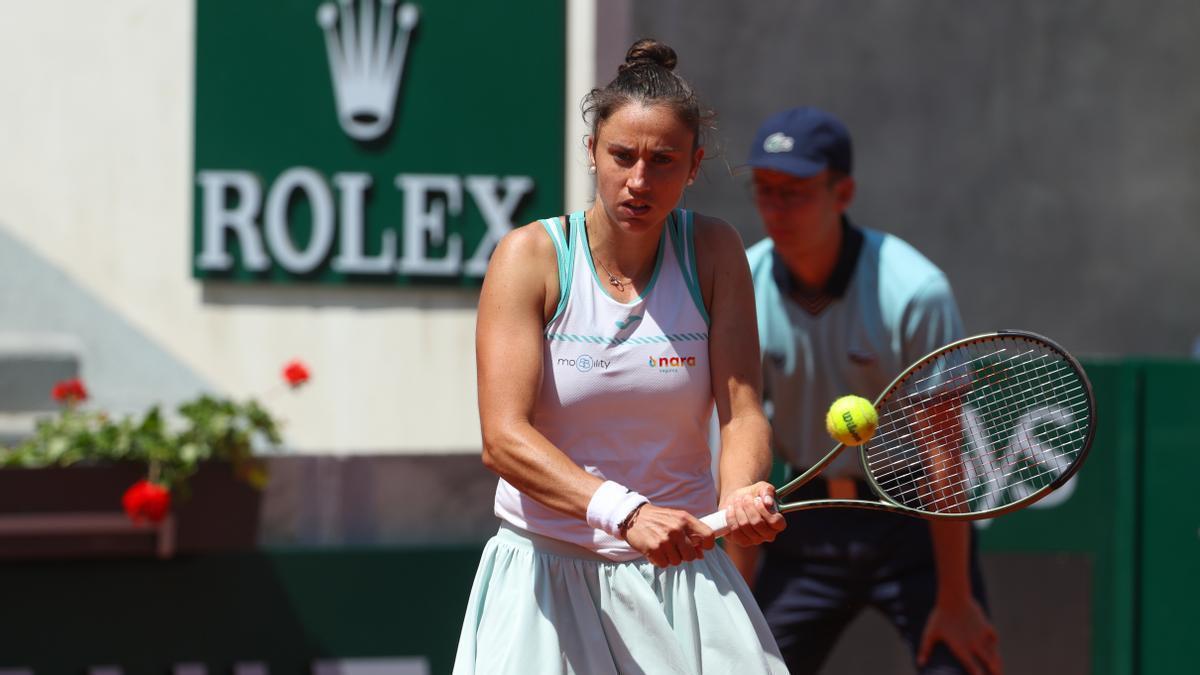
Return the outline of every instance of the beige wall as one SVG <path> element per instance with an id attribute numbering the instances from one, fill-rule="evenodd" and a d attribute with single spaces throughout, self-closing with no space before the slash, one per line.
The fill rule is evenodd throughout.
<path id="1" fill-rule="evenodd" d="M 474 386 L 473 328 L 477 292 L 468 290 L 286 288 L 203 285 L 191 276 L 193 3 L 174 0 L 114 0 L 104 3 L 0 0 L 0 229 L 66 275 L 95 299 L 217 390 L 234 396 L 264 395 L 267 405 L 285 421 L 288 448 L 304 452 L 477 452 L 480 445 Z M 314 376 L 311 386 L 294 393 L 278 389 L 283 362 L 296 356 L 310 363 Z M 44 324 L 54 324 L 55 306 L 45 306 Z"/>

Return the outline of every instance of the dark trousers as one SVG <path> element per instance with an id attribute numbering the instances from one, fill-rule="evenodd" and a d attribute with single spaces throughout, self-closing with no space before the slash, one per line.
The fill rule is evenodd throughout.
<path id="1" fill-rule="evenodd" d="M 816 674 L 845 627 L 866 607 L 875 607 L 890 619 L 915 657 L 926 622 L 936 598 L 937 576 L 928 522 L 908 516 L 856 509 L 818 509 L 787 514 L 788 526 L 774 542 L 765 546 L 763 564 L 754 591 L 792 675 Z M 967 673 L 944 644 L 937 644 L 921 673 Z M 972 531 L 970 570 L 974 597 L 987 610 L 975 539 Z M 824 486 L 819 482 L 802 488 L 803 494 L 789 496 L 789 502 L 823 497 Z"/>

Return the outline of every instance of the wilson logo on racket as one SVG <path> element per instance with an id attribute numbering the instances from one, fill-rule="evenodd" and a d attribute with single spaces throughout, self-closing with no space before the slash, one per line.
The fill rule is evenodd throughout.
<path id="1" fill-rule="evenodd" d="M 1069 439 L 1079 421 L 1073 409 L 1060 406 L 1048 406 L 1024 413 L 1017 421 L 1005 443 L 1000 447 L 992 443 L 984 431 L 988 428 L 982 420 L 980 410 L 969 408 L 964 410 L 964 427 L 968 437 L 965 444 L 967 455 L 963 465 L 966 480 L 971 487 L 972 510 L 987 511 L 1028 498 L 1040 488 L 1057 479 L 1072 467 L 1071 454 L 1062 452 L 1060 446 L 1063 439 Z M 1027 480 L 1035 475 L 1038 480 Z"/>

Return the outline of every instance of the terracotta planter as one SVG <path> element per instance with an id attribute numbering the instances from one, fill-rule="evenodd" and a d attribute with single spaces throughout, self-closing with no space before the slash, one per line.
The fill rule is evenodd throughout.
<path id="1" fill-rule="evenodd" d="M 125 527 L 120 499 L 127 488 L 144 476 L 144 467 L 135 463 L 56 468 L 0 470 L 0 558 L 152 556 L 160 554 L 162 532 L 158 529 Z M 173 495 L 174 538 L 169 549 L 171 554 L 184 554 L 244 551 L 256 547 L 261 492 L 234 477 L 228 463 L 205 463 L 189 481 L 190 498 Z M 51 524 L 38 531 L 40 522 Z"/>

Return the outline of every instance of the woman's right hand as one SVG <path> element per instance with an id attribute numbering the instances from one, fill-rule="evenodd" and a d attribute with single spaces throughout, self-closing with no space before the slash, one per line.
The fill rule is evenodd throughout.
<path id="1" fill-rule="evenodd" d="M 713 531 L 689 513 L 679 510 L 655 506 L 648 503 L 641 506 L 632 523 L 625 533 L 625 540 L 636 550 L 642 553 L 654 565 L 663 568 L 702 558 L 704 551 L 712 549 L 715 544 Z"/>

